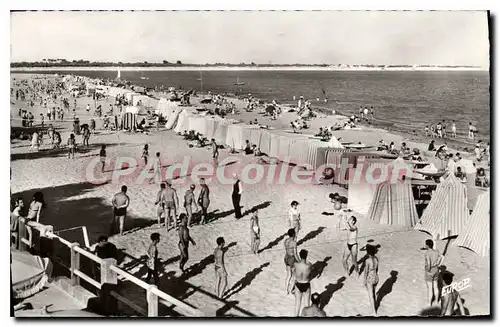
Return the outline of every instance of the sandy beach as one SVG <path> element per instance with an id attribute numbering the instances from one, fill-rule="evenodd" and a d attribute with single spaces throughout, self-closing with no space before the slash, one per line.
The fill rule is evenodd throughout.
<path id="1" fill-rule="evenodd" d="M 315 277 L 311 283 L 313 292 L 321 293 L 321 306 L 329 316 L 366 316 L 372 313 L 362 278 L 344 277 L 341 261 L 344 237 L 336 228 L 339 218 L 327 196 L 336 192 L 347 197 L 347 190 L 337 185 L 305 187 L 291 183 L 285 185 L 261 183 L 245 187 L 242 199 L 244 217 L 238 221 L 234 217 L 231 201 L 231 186 L 223 185 L 215 178 L 210 183 L 210 224 L 191 227 L 191 236 L 198 244 L 190 247 L 189 272 L 183 276 L 178 267 L 178 233 L 157 226 L 154 200 L 159 189 L 158 184 L 136 183 L 137 173 L 124 174 L 119 180 L 111 180 L 117 167 L 107 166 L 104 175 L 105 181 L 95 184 L 87 180 L 89 166 L 98 158 L 100 144 L 107 144 L 107 158 L 135 157 L 139 166 L 143 165 L 140 157 L 144 143 L 149 145 L 150 159 L 157 150 L 162 153 L 163 170 L 189 156 L 194 163 L 211 162 L 209 148 L 189 148 L 186 141 L 172 131 L 163 129 L 148 135 L 100 130 L 102 122 L 97 120 L 97 134 L 90 137 L 90 147 L 79 152 L 74 160 L 67 159 L 67 151 L 45 150 L 49 147 L 46 143 L 39 152 L 29 152 L 30 141 L 11 140 L 11 190 L 13 199 L 21 195 L 27 203 L 35 191 L 43 191 L 47 205 L 40 222 L 54 226 L 55 231 L 81 226 L 87 227 L 93 244 L 100 235 L 107 234 L 111 217 L 111 198 L 123 184 L 128 185 L 130 199 L 125 236 L 114 235 L 109 239 L 127 255 L 121 266 L 136 277 L 145 278 L 147 273 L 143 260 L 153 232 L 160 232 L 159 255 L 163 264 L 158 287 L 165 292 L 211 314 L 241 316 L 242 312 L 257 316 L 292 316 L 294 307 L 294 295 L 285 295 L 284 234 L 288 228 L 286 211 L 293 200 L 300 202 L 303 228 L 298 237 L 299 249 L 308 249 Z M 426 305 L 422 245 L 429 235 L 406 227 L 381 225 L 357 213 L 359 230 L 360 260 L 364 257 L 366 244 L 380 245 L 378 252 L 380 281 L 377 287 L 378 316 L 409 316 L 435 312 Z M 471 316 L 490 314 L 490 260 L 463 248 L 449 246 L 444 265 L 455 274 L 455 281 L 470 277 L 471 287 L 460 293 Z M 400 145 L 403 140 L 412 148 L 427 149 L 427 144 L 412 140 L 406 135 L 363 126 L 358 130 L 337 131 L 332 134 L 341 140 L 374 145 L 381 139 Z M 228 292 L 224 300 L 215 299 L 213 253 L 218 236 L 223 236 L 228 246 L 225 258 L 228 275 Z M 284 113 L 279 120 L 273 121 L 245 111 L 241 100 L 232 99 L 241 113 L 230 117 L 247 123 L 257 117 L 260 123 L 281 130 L 290 130 L 290 123 L 297 118 L 294 113 Z M 250 210 L 257 208 L 259 213 L 262 236 L 259 255 L 250 253 Z M 29 110 L 26 103 L 11 97 L 11 126 L 20 126 L 17 112 L 20 107 L 33 112 L 37 125 L 40 113 L 46 112 L 38 103 Z M 346 120 L 345 116 L 330 115 L 311 120 L 307 134 L 315 134 L 319 128 Z M 125 285 L 120 292 L 144 307 L 146 302 L 143 291 L 133 285 Z M 87 97 L 77 98 L 77 115 L 82 123 L 88 123 L 92 116 L 84 110 L 87 103 L 94 107 L 94 101 Z M 64 145 L 69 135 L 71 122 L 57 122 L 53 124 L 61 134 Z M 187 182 L 175 184 L 180 200 L 192 181 L 187 177 Z M 240 155 L 240 166 L 255 161 L 255 157 Z M 447 242 L 438 240 L 436 248 L 442 253 Z M 107 108 L 113 99 L 108 98 L 97 102 Z M 220 161 L 229 156 L 229 148 L 220 152 Z M 75 233 L 62 231 L 59 236 L 70 239 Z M 28 75 L 13 74 L 11 79 L 32 78 Z M 201 97 L 193 97 L 191 102 L 197 106 Z M 77 142 L 81 144 L 82 137 L 77 135 Z"/>

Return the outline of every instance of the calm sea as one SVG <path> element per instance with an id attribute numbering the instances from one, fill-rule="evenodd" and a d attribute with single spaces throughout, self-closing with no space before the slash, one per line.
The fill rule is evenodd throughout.
<path id="1" fill-rule="evenodd" d="M 251 94 L 259 98 L 291 104 L 295 95 L 297 100 L 301 94 L 307 99 L 311 99 L 313 106 L 336 110 L 344 114 L 357 113 L 360 106 L 373 105 L 375 109 L 376 125 L 384 128 L 409 132 L 416 130 L 421 132 L 426 125 L 445 119 L 448 124 L 455 120 L 459 135 L 465 136 L 469 121 L 476 125 L 481 138 L 490 138 L 490 121 L 489 72 L 479 72 L 456 71 L 448 72 L 402 72 L 304 71 L 203 71 L 203 91 Z M 120 76 L 134 84 L 148 86 L 160 85 L 173 86 L 185 89 L 194 88 L 201 91 L 200 71 L 150 71 L 138 72 L 122 71 Z M 116 78 L 116 71 L 72 71 L 63 73 L 102 78 Z M 243 85 L 234 85 L 238 79 Z M 324 103 L 324 97 L 328 97 L 328 103 Z"/>

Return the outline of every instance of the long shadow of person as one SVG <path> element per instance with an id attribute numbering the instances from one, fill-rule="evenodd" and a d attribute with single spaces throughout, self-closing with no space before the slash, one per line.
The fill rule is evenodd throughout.
<path id="1" fill-rule="evenodd" d="M 251 282 L 255 279 L 258 274 L 262 272 L 264 268 L 269 266 L 270 264 L 271 263 L 267 262 L 247 273 L 246 275 L 233 285 L 230 289 L 226 291 L 226 294 L 222 298 L 227 299 L 233 295 L 239 292 L 251 284 Z"/>
<path id="2" fill-rule="evenodd" d="M 362 258 L 358 260 L 359 272 L 361 275 L 365 268 L 367 258 L 369 257 L 368 254 L 365 253 L 365 254 Z M 375 253 L 377 253 L 379 248 L 381 247 L 379 243 L 378 245 L 375 245 Z M 359 252 L 366 252 L 366 245 L 359 250 Z M 355 266 L 351 267 L 349 274 L 350 274 L 353 272 L 354 268 L 354 267 Z M 373 240 L 369 240 L 366 242 L 373 242 Z"/>
<path id="3" fill-rule="evenodd" d="M 347 279 L 344 277 L 340 277 L 335 284 L 331 283 L 326 286 L 325 287 L 325 291 L 323 291 L 320 295 L 320 303 L 319 308 L 324 309 L 331 299 L 334 293 L 343 287 L 344 286 L 343 282 Z"/>
<path id="4" fill-rule="evenodd" d="M 326 256 L 322 261 L 318 261 L 313 264 L 311 268 L 310 280 L 311 279 L 312 281 L 312 279 L 321 277 L 325 267 L 327 266 L 327 262 L 333 257 L 330 256 Z"/>
<path id="5" fill-rule="evenodd" d="M 390 273 L 390 277 L 385 281 L 379 289 L 376 294 L 376 298 L 375 307 L 377 311 L 383 298 L 387 295 L 392 292 L 393 286 L 397 280 L 398 272 L 393 270 Z"/>
<path id="6" fill-rule="evenodd" d="M 306 234 L 302 239 L 297 242 L 297 246 L 299 246 L 308 241 L 313 239 L 321 233 L 321 232 L 326 228 L 322 226 L 317 229 Z"/>
<path id="7" fill-rule="evenodd" d="M 287 233 L 285 233 L 279 236 L 274 240 L 270 242 L 263 248 L 259 250 L 258 251 L 259 254 L 266 250 L 270 249 L 279 244 L 287 235 Z"/>
<path id="8" fill-rule="evenodd" d="M 244 212 L 243 212 L 242 216 L 245 216 L 249 214 L 255 212 L 253 211 L 264 209 L 270 206 L 272 202 L 270 201 L 266 201 L 253 207 L 249 209 L 248 209 Z"/>
<path id="9" fill-rule="evenodd" d="M 199 262 L 194 264 L 187 268 L 180 278 L 180 279 L 185 280 L 187 280 L 199 274 L 209 265 L 213 263 L 214 263 L 214 255 L 212 254 L 203 259 Z M 224 253 L 225 252 L 230 248 L 236 246 L 237 242 L 232 242 L 223 248 Z"/>

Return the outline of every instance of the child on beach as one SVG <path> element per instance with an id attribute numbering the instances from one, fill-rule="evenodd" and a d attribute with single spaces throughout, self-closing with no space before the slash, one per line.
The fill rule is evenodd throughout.
<path id="1" fill-rule="evenodd" d="M 215 140 L 216 139 L 211 139 L 212 151 L 212 158 L 215 160 L 217 160 L 219 155 L 218 146 Z"/>
<path id="2" fill-rule="evenodd" d="M 148 159 L 148 144 L 145 144 L 143 150 L 141 158 L 145 159 L 144 160 L 145 167 L 146 165 L 147 167 Z"/>
<path id="3" fill-rule="evenodd" d="M 255 210 L 252 215 L 250 220 L 250 224 L 251 232 L 250 230 L 251 236 L 251 249 L 252 253 L 257 254 L 258 254 L 258 251 L 260 243 L 260 230 L 258 214 L 258 210 Z"/>
<path id="4" fill-rule="evenodd" d="M 158 274 L 158 268 L 157 264 L 158 256 L 158 250 L 157 246 L 160 240 L 160 234 L 158 233 L 154 233 L 150 235 L 151 243 L 147 251 L 147 260 L 148 274 L 146 278 L 146 282 L 149 282 L 152 277 L 153 277 L 155 285 L 156 283 L 157 285 L 159 279 Z"/>
<path id="5" fill-rule="evenodd" d="M 451 130 L 453 138 L 456 138 L 457 136 L 456 129 L 456 125 L 454 119 L 452 122 Z"/>
<path id="6" fill-rule="evenodd" d="M 101 165 L 101 172 L 104 172 L 105 163 L 106 155 L 106 145 L 103 144 L 101 147 L 100 153 L 99 153 Z"/>
<path id="7" fill-rule="evenodd" d="M 71 157 L 74 159 L 75 150 L 76 146 L 76 142 L 75 135 L 72 133 L 71 133 L 67 143 L 69 150 L 68 154 L 68 158 L 72 158 Z"/>

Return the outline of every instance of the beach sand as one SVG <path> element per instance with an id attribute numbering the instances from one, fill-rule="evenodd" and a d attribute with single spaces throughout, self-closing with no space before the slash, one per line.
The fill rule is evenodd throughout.
<path id="1" fill-rule="evenodd" d="M 190 247 L 190 258 L 187 264 L 188 272 L 182 277 L 178 268 L 178 237 L 175 231 L 168 232 L 156 225 L 156 210 L 154 202 L 159 186 L 155 184 L 135 184 L 137 175 L 133 173 L 117 181 L 110 180 L 115 167 L 106 167 L 107 181 L 97 184 L 86 181 L 86 173 L 91 161 L 98 156 L 100 144 L 107 144 L 107 158 L 133 157 L 142 165 L 140 158 L 143 145 L 149 143 L 150 161 L 156 151 L 162 152 L 162 165 L 168 166 L 189 155 L 194 162 L 211 162 L 208 148 L 189 148 L 186 142 L 172 131 L 161 130 L 148 135 L 106 131 L 101 131 L 90 139 L 91 147 L 78 154 L 74 160 L 68 159 L 66 152 L 41 151 L 29 153 L 29 141 L 11 141 L 11 191 L 14 197 L 23 196 L 27 203 L 35 191 L 42 190 L 48 205 L 39 222 L 51 225 L 58 231 L 78 226 L 86 226 L 93 244 L 99 235 L 107 234 L 111 217 L 111 199 L 123 183 L 129 186 L 128 193 L 131 199 L 126 225 L 127 232 L 124 236 L 114 235 L 109 239 L 128 255 L 120 266 L 138 277 L 145 278 L 147 272 L 143 264 L 151 233 L 160 232 L 159 255 L 163 265 L 158 286 L 162 290 L 210 314 L 224 315 L 291 316 L 294 310 L 294 295 L 285 295 L 284 234 L 288 228 L 286 212 L 292 200 L 297 200 L 301 205 L 303 228 L 298 237 L 300 248 L 309 250 L 309 261 L 314 264 L 315 277 L 312 281 L 312 291 L 321 293 L 322 305 L 328 316 L 363 316 L 371 314 L 367 293 L 362 284 L 362 279 L 351 276 L 344 278 L 341 262 L 344 236 L 337 231 L 338 215 L 324 215 L 334 211 L 327 195 L 335 191 L 347 197 L 347 191 L 339 186 L 304 186 L 292 184 L 282 185 L 262 183 L 245 187 L 242 198 L 243 212 L 258 207 L 262 236 L 259 255 L 250 254 L 250 232 L 249 213 L 239 220 L 234 218 L 230 196 L 231 185 L 222 185 L 215 179 L 209 183 L 211 203 L 209 208 L 213 221 L 206 225 L 191 227 L 191 235 L 197 244 Z M 423 266 L 423 253 L 419 250 L 429 235 L 406 227 L 381 225 L 358 215 L 360 250 L 367 244 L 381 245 L 378 252 L 380 281 L 377 287 L 377 298 L 381 299 L 378 316 L 400 316 L 417 315 L 427 308 Z M 461 293 L 471 315 L 490 314 L 490 292 L 489 258 L 482 258 L 465 249 L 449 246 L 444 264 L 455 274 L 455 282 L 468 277 L 472 286 Z M 228 295 L 223 301 L 214 296 L 213 250 L 218 236 L 223 236 L 228 246 L 225 259 L 228 275 Z M 379 130 L 365 128 L 360 131 L 343 131 L 333 134 L 347 141 L 360 141 L 366 144 L 374 144 L 380 139 L 399 144 L 404 137 Z M 120 292 L 146 308 L 145 291 L 126 282 Z M 290 122 L 295 119 L 292 113 L 286 113 L 278 122 L 258 117 L 259 123 L 287 130 Z M 83 124 L 91 118 L 85 114 L 85 105 L 94 101 L 79 97 L 77 114 Z M 69 135 L 69 123 L 54 124 L 60 128 L 64 145 Z M 16 118 L 18 108 L 26 108 L 25 104 L 12 98 L 11 115 Z M 311 123 L 311 135 L 328 123 L 317 119 Z M 241 113 L 236 119 L 248 122 L 256 115 L 240 109 Z M 176 187 L 182 206 L 182 197 L 191 181 Z M 70 240 L 75 234 L 62 231 L 59 235 Z M 343 120 L 343 116 L 328 116 L 328 122 Z M 437 249 L 442 252 L 447 242 L 438 240 Z M 35 106 L 35 122 L 43 108 Z M 410 148 L 426 146 L 420 143 L 409 143 Z M 229 155 L 228 150 L 223 149 L 220 160 Z M 254 159 L 240 155 L 243 163 Z M 360 261 L 366 252 L 359 252 Z M 81 135 L 76 140 L 81 144 Z"/>

